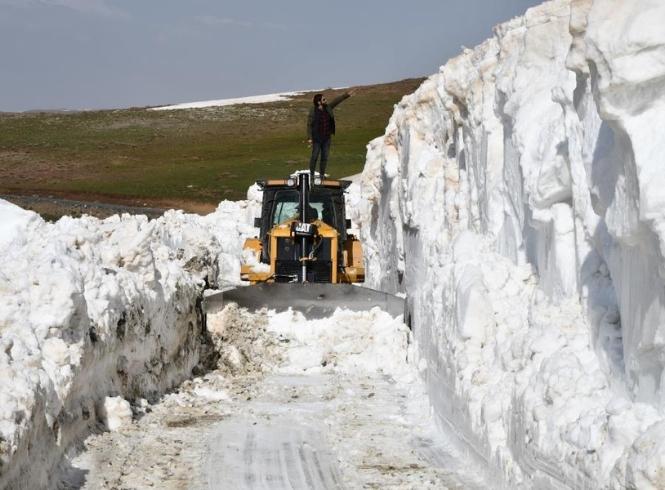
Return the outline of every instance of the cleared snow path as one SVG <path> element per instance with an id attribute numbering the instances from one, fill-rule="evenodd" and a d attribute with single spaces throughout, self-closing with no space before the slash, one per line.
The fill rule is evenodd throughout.
<path id="1" fill-rule="evenodd" d="M 338 312 L 328 320 L 306 321 L 299 314 L 251 315 L 234 309 L 221 323 L 212 324 L 211 330 L 218 335 L 221 357 L 218 370 L 183 384 L 178 392 L 166 396 L 156 405 L 139 408 L 135 422 L 116 431 L 87 438 L 85 451 L 74 459 L 62 482 L 63 488 L 184 488 L 203 489 L 312 488 L 317 489 L 360 488 L 487 488 L 471 463 L 436 426 L 431 418 L 427 396 L 414 366 L 406 362 L 408 350 L 406 327 L 379 310 L 365 313 Z"/>

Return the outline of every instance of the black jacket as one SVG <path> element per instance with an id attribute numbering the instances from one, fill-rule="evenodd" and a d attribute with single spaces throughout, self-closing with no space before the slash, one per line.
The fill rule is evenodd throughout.
<path id="1" fill-rule="evenodd" d="M 318 133 L 319 130 L 318 125 L 318 118 L 316 112 L 317 108 L 313 105 L 309 112 L 307 122 L 307 136 L 309 140 L 319 141 L 320 137 Z M 330 103 L 323 106 L 325 112 L 329 118 L 331 134 L 335 134 L 335 121 L 333 111 L 334 108 L 343 101 L 350 97 L 349 93 L 344 93 L 331 101 Z"/>

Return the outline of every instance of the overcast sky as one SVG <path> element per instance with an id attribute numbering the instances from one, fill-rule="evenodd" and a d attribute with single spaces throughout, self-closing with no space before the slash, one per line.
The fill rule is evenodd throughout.
<path id="1" fill-rule="evenodd" d="M 525 12 L 528 7 L 542 2 L 535 0 L 343 0 L 325 3 L 311 0 L 0 0 L 0 111 L 67 108 L 106 108 L 152 105 L 381 82 L 432 74 L 449 58 L 459 53 L 461 45 L 472 47 L 491 35 L 493 25 Z"/>

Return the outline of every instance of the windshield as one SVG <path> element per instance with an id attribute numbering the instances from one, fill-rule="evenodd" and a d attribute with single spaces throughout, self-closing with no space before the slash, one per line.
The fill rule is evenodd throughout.
<path id="1" fill-rule="evenodd" d="M 272 224 L 274 225 L 283 223 L 291 219 L 299 219 L 299 192 L 291 189 L 286 191 L 278 191 L 275 195 L 272 217 Z M 307 221 L 313 221 L 319 219 L 334 227 L 335 219 L 334 207 L 330 195 L 324 195 L 313 192 L 311 192 L 309 207 L 307 211 Z"/>

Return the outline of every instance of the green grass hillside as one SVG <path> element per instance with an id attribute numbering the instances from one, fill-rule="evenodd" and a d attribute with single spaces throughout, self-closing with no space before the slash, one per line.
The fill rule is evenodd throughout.
<path id="1" fill-rule="evenodd" d="M 296 169 L 307 168 L 310 151 L 305 142 L 305 122 L 313 94 L 305 94 L 287 101 L 259 104 L 167 111 L 132 109 L 67 113 L 42 113 L 0 114 L 0 194 L 37 194 L 132 204 L 174 205 L 193 210 L 199 205 L 214 205 L 223 199 L 241 199 L 252 182 L 260 177 L 283 176 Z M 333 141 L 328 172 L 337 177 L 358 173 L 363 168 L 367 142 L 382 134 L 396 103 L 405 95 L 414 91 L 423 79 L 412 79 L 388 84 L 358 87 L 355 96 L 341 104 L 335 111 L 338 131 Z M 332 99 L 338 92 L 331 90 L 325 93 Z"/>

